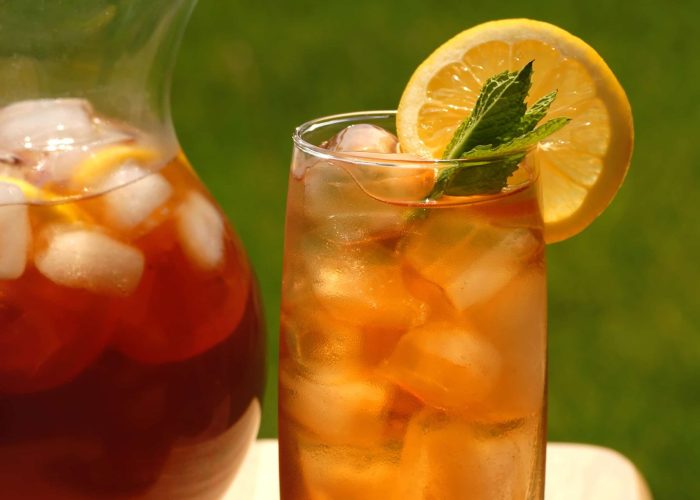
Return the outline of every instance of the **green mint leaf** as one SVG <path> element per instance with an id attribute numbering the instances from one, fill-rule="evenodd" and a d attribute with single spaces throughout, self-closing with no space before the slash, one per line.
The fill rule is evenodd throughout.
<path id="1" fill-rule="evenodd" d="M 569 118 L 555 118 L 547 122 L 533 130 L 496 146 L 477 146 L 462 155 L 462 159 L 482 159 L 498 157 L 525 151 L 532 147 L 545 138 L 559 130 L 567 124 L 570 120 Z"/>
<path id="2" fill-rule="evenodd" d="M 484 85 L 478 97 L 474 108 L 471 114 L 477 117 L 482 115 L 485 108 L 488 108 L 494 101 L 494 91 L 502 86 L 502 85 L 510 83 L 514 79 L 515 73 L 511 73 L 507 71 L 505 71 L 488 79 Z"/>
<path id="3" fill-rule="evenodd" d="M 555 99 L 557 95 L 557 89 L 544 96 L 534 103 L 525 113 L 518 128 L 518 135 L 520 135 L 532 131 L 536 126 L 547 114 L 552 103 Z"/>
<path id="4" fill-rule="evenodd" d="M 429 198 L 436 199 L 443 195 L 458 196 L 468 196 L 480 194 L 494 194 L 499 192 L 507 186 L 507 180 L 517 169 L 519 164 L 525 156 L 524 152 L 510 155 L 481 162 L 471 162 L 465 165 L 457 165 L 444 169 L 439 176 Z"/>
<path id="5" fill-rule="evenodd" d="M 525 104 L 531 85 L 533 61 L 529 61 L 520 71 L 500 73 L 488 79 L 482 88 L 472 112 L 459 126 L 443 155 L 443 159 L 466 159 L 471 161 L 464 163 L 457 162 L 440 170 L 433 189 L 427 196 L 427 200 L 435 200 L 444 195 L 463 196 L 498 193 L 507 186 L 507 180 L 517 169 L 529 149 L 548 136 L 559 130 L 569 122 L 569 118 L 555 118 L 537 127 L 538 123 L 545 117 L 557 95 L 556 90 L 542 97 L 528 109 Z"/>
<path id="6" fill-rule="evenodd" d="M 495 144 L 502 142 L 500 138 L 512 137 L 517 129 L 526 111 L 525 100 L 531 86 L 532 60 L 517 72 L 505 72 L 494 76 L 485 83 L 475 105 L 473 112 L 457 129 L 454 136 L 443 154 L 443 159 L 454 159 L 478 145 Z"/>
<path id="7" fill-rule="evenodd" d="M 488 79 L 482 88 L 478 97 L 471 115 L 459 125 L 454 134 L 443 155 L 443 159 L 451 159 L 459 157 L 458 151 L 464 150 L 465 145 L 460 142 L 468 137 L 470 128 L 483 116 L 484 110 L 489 108 L 494 103 L 494 92 L 503 86 L 511 83 L 516 74 L 505 71 Z"/>

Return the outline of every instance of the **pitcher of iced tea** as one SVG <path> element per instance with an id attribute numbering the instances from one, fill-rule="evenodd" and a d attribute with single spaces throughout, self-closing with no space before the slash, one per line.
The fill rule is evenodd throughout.
<path id="1" fill-rule="evenodd" d="M 66 0 L 54 2 L 7 1 L 0 3 L 0 493 L 3 499 L 132 498 L 217 498 L 225 492 L 258 428 L 263 377 L 263 331 L 256 284 L 244 251 L 224 215 L 181 153 L 170 117 L 169 88 L 176 50 L 196 0 Z"/>

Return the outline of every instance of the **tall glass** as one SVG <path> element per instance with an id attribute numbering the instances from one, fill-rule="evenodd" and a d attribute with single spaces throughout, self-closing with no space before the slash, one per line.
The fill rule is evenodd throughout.
<path id="1" fill-rule="evenodd" d="M 454 167 L 455 162 L 423 161 L 400 154 L 331 152 L 326 141 L 348 125 L 363 123 L 393 129 L 394 112 L 373 112 L 333 116 L 303 124 L 295 133 L 287 209 L 280 348 L 280 405 L 279 428 L 282 499 L 537 499 L 543 496 L 545 439 L 546 301 L 544 246 L 536 185 L 536 168 L 527 157 L 501 194 L 441 198 L 439 202 L 425 201 L 441 169 Z"/>
<path id="2" fill-rule="evenodd" d="M 218 498 L 227 489 L 258 429 L 263 378 L 263 329 L 255 280 L 242 247 L 223 214 L 181 152 L 171 123 L 169 95 L 171 71 L 179 42 L 195 0 L 65 0 L 50 2 L 11 0 L 0 3 L 0 285 L 0 498 L 13 499 L 161 498 L 166 499 Z"/>

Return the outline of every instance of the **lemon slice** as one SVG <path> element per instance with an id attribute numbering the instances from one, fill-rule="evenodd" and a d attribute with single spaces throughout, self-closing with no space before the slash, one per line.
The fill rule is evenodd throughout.
<path id="1" fill-rule="evenodd" d="M 130 161 L 143 165 L 154 161 L 158 156 L 157 152 L 153 150 L 135 146 L 122 144 L 98 150 L 93 153 L 78 166 L 71 181 L 74 185 L 82 187 L 91 185 L 103 179 L 121 165 Z"/>
<path id="2" fill-rule="evenodd" d="M 567 117 L 572 119 L 568 125 L 543 141 L 535 153 L 540 172 L 542 214 L 545 222 L 545 240 L 550 243 L 568 238 L 584 229 L 607 207 L 621 185 L 629 165 L 633 143 L 633 125 L 629 102 L 617 79 L 600 56 L 585 42 L 562 29 L 547 23 L 524 19 L 511 19 L 484 23 L 459 34 L 441 46 L 418 67 L 404 91 L 397 111 L 397 130 L 402 150 L 425 157 L 439 158 L 458 126 L 470 113 L 482 86 L 489 77 L 505 70 L 514 71 L 534 59 L 534 71 L 528 105 L 554 89 L 559 93 L 546 118 Z"/>
<path id="3" fill-rule="evenodd" d="M 28 200 L 45 201 L 49 200 L 50 194 L 28 182 L 22 179 L 18 179 L 11 177 L 0 175 L 0 183 L 7 184 L 12 184 L 20 189 Z"/>
<path id="4" fill-rule="evenodd" d="M 61 203 L 61 197 L 49 190 L 42 189 L 24 180 L 0 175 L 0 183 L 5 184 L 12 184 L 20 189 L 29 203 L 34 202 L 44 206 L 40 206 L 36 209 L 42 214 L 43 218 L 54 220 L 69 221 L 75 221 L 85 217 L 83 212 L 72 203 Z M 50 202 L 56 202 L 54 205 Z"/>

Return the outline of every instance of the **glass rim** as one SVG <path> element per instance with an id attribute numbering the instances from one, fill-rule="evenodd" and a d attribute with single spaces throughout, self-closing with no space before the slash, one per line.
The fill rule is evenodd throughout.
<path id="1" fill-rule="evenodd" d="M 334 160 L 364 166 L 423 169 L 428 168 L 440 169 L 460 165 L 487 163 L 498 158 L 502 158 L 507 155 L 468 159 L 399 158 L 389 157 L 385 159 L 377 157 L 377 153 L 349 152 L 335 152 L 310 143 L 303 137 L 309 133 L 330 126 L 350 122 L 363 123 L 358 119 L 365 118 L 371 120 L 395 118 L 397 110 L 370 110 L 363 111 L 343 113 L 319 117 L 305 122 L 295 128 L 292 137 L 295 146 L 304 152 L 318 158 L 326 160 Z M 529 155 L 536 147 L 520 151 Z"/>

